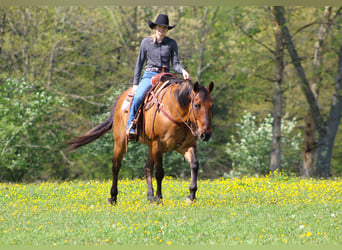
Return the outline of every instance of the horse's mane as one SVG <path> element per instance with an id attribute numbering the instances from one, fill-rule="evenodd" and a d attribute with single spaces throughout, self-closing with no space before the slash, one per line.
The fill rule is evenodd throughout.
<path id="1" fill-rule="evenodd" d="M 191 93 L 193 89 L 193 83 L 189 80 L 181 80 L 177 83 L 178 85 L 178 87 L 174 93 L 175 98 L 182 108 L 184 108 L 188 107 L 191 101 Z"/>
<path id="2" fill-rule="evenodd" d="M 178 86 L 175 92 L 174 93 L 175 98 L 182 108 L 187 108 L 191 101 L 191 93 L 193 89 L 194 85 L 191 81 L 192 80 L 185 80 L 176 76 L 164 75 L 166 76 L 162 76 L 160 80 L 161 82 L 168 81 L 168 85 L 171 84 L 177 84 Z M 203 85 L 199 85 L 199 89 L 200 95 L 202 100 L 206 98 L 207 98 L 206 95 L 208 91 L 206 89 Z"/>

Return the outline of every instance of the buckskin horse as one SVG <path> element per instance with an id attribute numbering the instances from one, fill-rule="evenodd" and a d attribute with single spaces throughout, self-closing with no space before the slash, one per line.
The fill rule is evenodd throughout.
<path id="1" fill-rule="evenodd" d="M 140 110 L 142 114 L 137 126 L 138 134 L 137 140 L 148 146 L 148 150 L 147 161 L 145 165 L 145 176 L 147 184 L 147 199 L 152 202 L 155 201 L 159 204 L 162 200 L 162 180 L 164 176 L 164 172 L 162 164 L 163 154 L 170 151 L 174 150 L 183 155 L 186 160 L 190 163 L 191 173 L 190 195 L 185 200 L 193 202 L 196 198 L 195 194 L 197 190 L 197 179 L 199 164 L 196 155 L 196 140 L 197 138 L 203 141 L 208 141 L 212 133 L 211 129 L 212 109 L 213 103 L 210 93 L 214 87 L 214 82 L 210 83 L 209 87 L 205 87 L 197 82 L 193 83 L 189 80 L 184 80 L 177 77 L 166 74 L 160 76 L 157 86 L 163 85 L 158 90 L 152 89 L 149 95 L 152 102 L 144 104 Z M 128 113 L 123 110 L 122 106 L 131 89 L 128 89 L 118 98 L 107 120 L 97 126 L 82 136 L 76 137 L 72 140 L 68 142 L 69 146 L 69 150 L 74 150 L 99 138 L 113 128 L 114 146 L 114 154 L 112 162 L 112 168 L 113 178 L 111 190 L 111 196 L 108 200 L 108 204 L 116 204 L 118 191 L 117 186 L 119 170 L 120 170 L 123 157 L 127 150 L 127 146 L 126 125 L 128 117 Z M 152 183 L 152 177 L 154 165 L 155 167 L 155 176 L 157 183 L 157 188 L 155 198 Z"/>

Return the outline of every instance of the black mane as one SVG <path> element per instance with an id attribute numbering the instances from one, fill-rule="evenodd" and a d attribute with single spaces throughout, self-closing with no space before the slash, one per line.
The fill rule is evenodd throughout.
<path id="1" fill-rule="evenodd" d="M 184 108 L 188 107 L 191 101 L 191 93 L 193 89 L 193 83 L 189 80 L 180 80 L 182 81 L 178 82 L 178 87 L 176 90 L 174 94 L 177 101 L 180 105 L 183 109 Z"/>
<path id="2" fill-rule="evenodd" d="M 188 107 L 191 101 L 191 93 L 193 89 L 194 85 L 191 81 L 192 80 L 185 80 L 176 76 L 164 75 L 166 76 L 162 76 L 160 80 L 161 82 L 168 81 L 168 85 L 171 84 L 177 84 L 178 86 L 174 94 L 175 98 L 182 108 L 184 108 Z M 202 100 L 206 99 L 208 91 L 207 90 L 204 86 L 199 84 L 199 91 L 201 99 Z"/>

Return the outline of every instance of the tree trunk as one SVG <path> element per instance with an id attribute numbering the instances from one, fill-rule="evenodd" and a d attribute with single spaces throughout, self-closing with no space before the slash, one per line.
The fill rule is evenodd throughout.
<path id="1" fill-rule="evenodd" d="M 49 58 L 49 64 L 47 80 L 47 87 L 46 85 L 47 90 L 49 90 L 52 84 L 53 79 L 53 75 L 55 64 L 55 58 L 57 47 L 58 42 L 56 41 L 57 39 L 57 35 L 58 31 L 57 26 L 58 28 L 58 17 L 59 19 L 57 8 L 59 7 L 55 7 L 56 11 L 56 15 L 54 21 L 55 22 L 54 37 L 52 38 L 51 45 L 51 52 Z"/>
<path id="2" fill-rule="evenodd" d="M 22 52 L 24 59 L 24 76 L 25 80 L 27 80 L 29 76 L 30 72 L 30 62 L 29 45 L 30 41 L 29 36 L 29 29 L 30 25 L 28 16 L 29 14 L 29 9 L 27 8 L 26 7 L 23 11 L 23 36 L 24 44 L 23 42 Z"/>
<path id="3" fill-rule="evenodd" d="M 318 142 L 317 163 L 316 171 L 316 175 L 322 177 L 326 177 L 331 175 L 330 170 L 332 150 L 340 122 L 342 113 L 342 98 L 341 94 L 342 90 L 342 42 L 340 46 L 338 65 L 338 71 L 336 79 L 335 88 L 334 94 L 333 94 L 331 107 L 328 119 L 327 120 L 327 131 L 326 136 L 319 136 Z"/>
<path id="4" fill-rule="evenodd" d="M 272 143 L 272 149 L 271 154 L 270 169 L 272 172 L 280 169 L 281 161 L 281 131 L 282 109 L 282 87 L 281 85 L 283 81 L 284 63 L 284 47 L 282 33 L 278 23 L 273 16 L 275 40 L 276 40 L 275 55 L 276 62 L 274 87 L 273 108 L 273 120 Z M 272 6 L 272 12 L 274 9 Z"/>
<path id="5" fill-rule="evenodd" d="M 326 6 L 325 8 L 323 20 L 319 30 L 317 43 L 315 43 L 313 65 L 314 77 L 313 81 L 314 81 L 311 85 L 311 89 L 315 96 L 318 103 L 319 90 L 322 84 L 322 75 L 321 75 L 323 63 L 324 47 L 324 41 L 328 33 L 331 22 L 330 18 L 332 7 Z M 309 108 L 305 123 L 304 142 L 304 151 L 303 172 L 303 176 L 308 177 L 313 175 L 314 171 L 316 151 L 317 149 L 317 143 L 315 137 L 316 131 L 312 115 Z"/>
<path id="6" fill-rule="evenodd" d="M 316 130 L 311 111 L 309 109 L 305 120 L 304 137 L 304 153 L 303 166 L 302 175 L 305 177 L 309 177 L 313 175 L 314 171 L 315 161 L 316 157 L 317 143 L 315 138 L 315 134 Z"/>
<path id="7" fill-rule="evenodd" d="M 5 28 L 6 18 L 6 14 L 7 13 L 3 12 L 1 24 L 0 33 L 0 57 L 2 53 L 2 47 L 4 43 Z M 1 65 L 0 67 L 1 69 Z"/>

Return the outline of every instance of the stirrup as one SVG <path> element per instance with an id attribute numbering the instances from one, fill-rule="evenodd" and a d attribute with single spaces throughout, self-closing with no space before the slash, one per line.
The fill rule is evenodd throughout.
<path id="1" fill-rule="evenodd" d="M 136 140 L 137 138 L 137 133 L 135 128 L 132 128 L 135 126 L 135 122 L 133 121 L 129 127 L 126 132 L 126 137 L 127 135 L 128 140 Z"/>
<path id="2" fill-rule="evenodd" d="M 129 131 L 127 131 L 126 135 L 129 141 L 136 141 L 137 137 L 137 134 Z"/>

